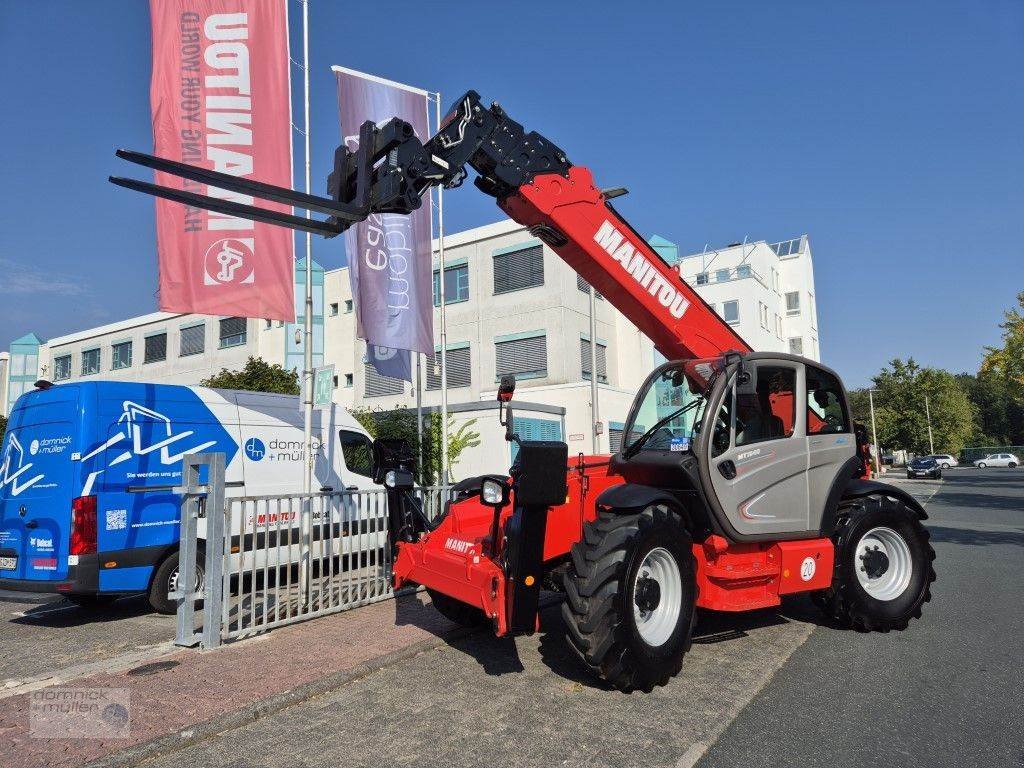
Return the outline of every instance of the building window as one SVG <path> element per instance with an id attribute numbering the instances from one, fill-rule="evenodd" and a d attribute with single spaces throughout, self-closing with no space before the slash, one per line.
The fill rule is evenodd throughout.
<path id="1" fill-rule="evenodd" d="M 446 365 L 447 383 L 448 389 L 471 386 L 471 362 L 470 349 L 467 345 L 462 347 L 449 348 L 446 357 Z M 440 354 L 438 350 L 432 358 L 428 357 L 426 365 L 426 390 L 441 390 L 441 363 Z"/>
<path id="2" fill-rule="evenodd" d="M 81 375 L 83 376 L 99 374 L 100 370 L 100 348 L 82 351 L 82 360 Z"/>
<path id="3" fill-rule="evenodd" d="M 723 302 L 723 319 L 729 323 L 734 324 L 739 322 L 739 315 L 738 300 L 731 300 Z"/>
<path id="4" fill-rule="evenodd" d="M 337 390 L 339 383 L 339 378 L 337 375 L 333 376 L 333 388 Z"/>
<path id="5" fill-rule="evenodd" d="M 197 325 L 180 329 L 180 356 L 183 357 L 204 353 L 205 349 L 205 325 Z"/>
<path id="6" fill-rule="evenodd" d="M 752 273 L 751 266 L 748 264 L 739 264 L 736 269 L 736 274 L 737 278 L 746 278 L 751 277 Z"/>
<path id="7" fill-rule="evenodd" d="M 793 337 L 789 339 L 789 350 L 791 354 L 803 356 L 803 348 L 802 337 Z"/>
<path id="8" fill-rule="evenodd" d="M 364 363 L 365 387 L 365 397 L 375 397 L 404 394 L 405 388 L 405 384 L 404 380 L 384 376 L 377 372 L 373 365 L 369 363 Z"/>
<path id="9" fill-rule="evenodd" d="M 54 381 L 60 381 L 70 379 L 72 364 L 70 355 L 64 355 L 54 359 Z"/>
<path id="10" fill-rule="evenodd" d="M 127 341 L 118 343 L 112 345 L 112 369 L 117 370 L 131 367 L 132 363 L 132 341 Z"/>
<path id="11" fill-rule="evenodd" d="M 773 244 L 770 246 L 780 258 L 785 257 L 794 256 L 800 253 L 802 237 Z"/>
<path id="12" fill-rule="evenodd" d="M 787 315 L 798 315 L 800 312 L 800 296 L 799 292 L 787 292 L 785 295 Z"/>
<path id="13" fill-rule="evenodd" d="M 144 364 L 152 363 L 166 360 L 167 352 L 167 333 L 158 334 L 146 337 L 144 348 Z"/>
<path id="14" fill-rule="evenodd" d="M 339 303 L 335 302 L 330 304 L 330 316 L 337 316 L 339 313 Z"/>
<path id="15" fill-rule="evenodd" d="M 591 376 L 591 355 L 590 340 L 581 338 L 580 343 L 581 367 L 581 375 L 583 379 L 589 381 Z M 598 378 L 598 382 L 603 383 L 608 383 L 607 366 L 607 346 L 598 340 L 596 351 Z"/>
<path id="16" fill-rule="evenodd" d="M 718 269 L 715 274 L 717 282 L 725 282 L 729 280 L 729 269 Z"/>
<path id="17" fill-rule="evenodd" d="M 465 302 L 469 299 L 469 280 L 468 265 L 463 264 L 445 268 L 445 282 L 444 287 L 446 304 Z M 433 270 L 433 300 L 435 308 L 440 306 L 440 270 Z"/>
<path id="18" fill-rule="evenodd" d="M 344 302 L 345 308 L 345 313 L 347 314 L 353 312 L 353 300 L 347 300 Z"/>
<path id="19" fill-rule="evenodd" d="M 547 356 L 546 337 L 543 333 L 535 336 L 505 340 L 496 340 L 495 344 L 496 360 L 496 381 L 500 381 L 502 376 L 512 374 L 518 379 L 540 378 L 547 376 Z"/>
<path id="20" fill-rule="evenodd" d="M 696 275 L 696 285 L 704 285 L 708 284 L 708 272 L 701 272 Z"/>
<path id="21" fill-rule="evenodd" d="M 767 305 L 759 301 L 759 314 L 760 324 L 763 329 L 769 330 L 769 313 Z"/>
<path id="22" fill-rule="evenodd" d="M 782 319 L 780 315 L 776 313 L 775 316 L 775 333 L 778 339 L 783 339 L 782 323 Z"/>
<path id="23" fill-rule="evenodd" d="M 221 349 L 244 345 L 247 339 L 246 328 L 246 318 L 232 317 L 220 320 L 219 346 Z"/>
<path id="24" fill-rule="evenodd" d="M 545 419 L 528 418 L 513 416 L 513 431 L 523 440 L 562 441 L 561 423 L 557 421 Z M 512 463 L 514 463 L 520 447 L 518 443 L 513 442 L 510 447 Z"/>
<path id="25" fill-rule="evenodd" d="M 353 387 L 354 382 L 354 378 L 353 374 L 349 373 L 345 375 L 345 388 L 349 388 Z"/>
<path id="26" fill-rule="evenodd" d="M 270 319 L 266 319 L 265 322 L 265 329 L 268 330 L 272 329 L 273 323 L 274 322 Z"/>
<path id="27" fill-rule="evenodd" d="M 576 278 L 577 288 L 582 293 L 589 295 L 591 286 L 583 277 L 577 274 Z M 595 298 L 602 301 L 604 298 L 601 292 L 595 291 Z"/>
<path id="28" fill-rule="evenodd" d="M 503 253 L 495 253 L 493 258 L 494 270 L 494 294 L 496 295 L 544 285 L 544 271 L 543 248 L 540 244 Z"/>

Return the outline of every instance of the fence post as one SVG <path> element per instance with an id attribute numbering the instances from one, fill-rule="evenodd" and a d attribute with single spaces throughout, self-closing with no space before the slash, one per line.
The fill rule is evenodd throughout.
<path id="1" fill-rule="evenodd" d="M 178 584 L 176 591 L 171 595 L 177 602 L 175 644 L 180 646 L 191 647 L 197 644 L 194 623 L 195 596 L 191 589 L 195 579 L 195 562 L 197 547 L 197 535 L 199 512 L 199 473 L 201 462 L 198 456 L 188 455 L 183 458 L 182 486 L 174 490 L 181 495 Z"/>
<path id="2" fill-rule="evenodd" d="M 207 490 L 205 502 L 206 521 L 205 576 L 202 588 L 204 603 L 202 633 L 202 647 L 209 650 L 220 646 L 223 593 L 223 571 L 226 547 L 225 524 L 225 453 L 207 454 L 208 475 Z"/>

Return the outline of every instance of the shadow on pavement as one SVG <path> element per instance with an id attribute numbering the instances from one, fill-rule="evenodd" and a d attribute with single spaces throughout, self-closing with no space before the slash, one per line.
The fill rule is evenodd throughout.
<path id="1" fill-rule="evenodd" d="M 965 528 L 958 528 L 928 525 L 928 529 L 933 542 L 942 542 L 973 546 L 988 546 L 1002 544 L 1007 544 L 1024 547 L 1024 529 L 1003 531 L 983 531 Z"/>
<path id="2" fill-rule="evenodd" d="M 110 603 L 93 606 L 79 606 L 68 600 L 52 602 L 36 606 L 24 612 L 21 616 L 11 619 L 11 623 L 56 628 L 66 628 L 121 620 L 147 614 L 152 614 L 153 610 L 144 596 L 133 596 L 116 600 Z"/>

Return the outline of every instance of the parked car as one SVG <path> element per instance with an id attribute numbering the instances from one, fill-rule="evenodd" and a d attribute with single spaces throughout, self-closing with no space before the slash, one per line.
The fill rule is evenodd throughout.
<path id="1" fill-rule="evenodd" d="M 922 478 L 941 479 L 941 468 L 938 462 L 931 456 L 913 458 L 907 465 L 907 479 Z"/>
<path id="2" fill-rule="evenodd" d="M 957 467 L 959 464 L 957 460 L 954 456 L 946 454 L 931 455 L 930 457 L 937 462 L 942 469 L 947 469 L 951 467 Z"/>
<path id="3" fill-rule="evenodd" d="M 1009 453 L 996 453 L 987 456 L 974 462 L 974 466 L 981 468 L 990 467 L 1005 467 L 1014 468 L 1020 465 L 1020 460 L 1016 455 Z"/>

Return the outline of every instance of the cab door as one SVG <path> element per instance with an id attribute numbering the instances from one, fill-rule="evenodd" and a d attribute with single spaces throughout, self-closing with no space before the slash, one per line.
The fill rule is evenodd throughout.
<path id="1" fill-rule="evenodd" d="M 808 448 L 805 433 L 804 367 L 801 363 L 788 360 L 747 359 L 732 377 L 720 399 L 716 416 L 704 429 L 714 427 L 717 433 L 710 441 L 706 458 L 711 490 L 732 528 L 742 536 L 757 537 L 764 534 L 803 533 L 808 530 Z"/>

